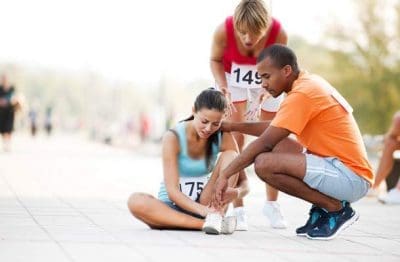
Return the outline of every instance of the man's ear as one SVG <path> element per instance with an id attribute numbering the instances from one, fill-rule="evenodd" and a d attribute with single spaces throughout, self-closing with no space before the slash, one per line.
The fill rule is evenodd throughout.
<path id="1" fill-rule="evenodd" d="M 293 71 L 291 66 L 289 65 L 285 65 L 283 68 L 283 70 L 285 77 L 289 77 L 292 73 Z"/>
<path id="2" fill-rule="evenodd" d="M 194 116 L 195 112 L 195 109 L 193 105 L 192 109 L 192 113 Z"/>

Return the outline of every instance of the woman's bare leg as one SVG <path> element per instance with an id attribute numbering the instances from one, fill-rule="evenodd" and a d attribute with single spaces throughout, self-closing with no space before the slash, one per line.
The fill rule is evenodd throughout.
<path id="1" fill-rule="evenodd" d="M 393 118 L 392 125 L 388 132 L 385 136 L 384 145 L 381 158 L 379 164 L 376 175 L 376 179 L 373 188 L 378 188 L 381 182 L 386 179 L 393 167 L 394 163 L 393 152 L 400 149 L 400 140 L 399 142 L 400 134 L 400 112 L 397 112 Z"/>
<path id="2" fill-rule="evenodd" d="M 204 223 L 204 220 L 197 218 L 192 216 L 175 210 L 171 208 L 161 201 L 157 199 L 149 194 L 141 193 L 133 193 L 128 200 L 128 207 L 131 213 L 138 219 L 142 221 L 146 224 L 153 229 L 188 229 L 201 230 Z"/>
<path id="3" fill-rule="evenodd" d="M 222 152 L 218 159 L 215 167 L 209 180 L 203 190 L 200 197 L 200 203 L 204 205 L 209 205 L 211 201 L 212 196 L 216 181 L 220 174 L 223 169 L 229 165 L 238 154 L 236 152 L 232 151 L 224 151 L 226 152 Z M 233 187 L 237 184 L 238 176 L 239 175 L 235 175 L 230 178 L 228 182 L 229 186 Z"/>
<path id="4" fill-rule="evenodd" d="M 237 111 L 233 113 L 229 120 L 232 121 L 237 122 L 241 122 L 245 121 L 245 115 L 247 107 L 247 100 L 243 102 L 235 103 L 235 106 Z M 242 151 L 244 144 L 245 136 L 242 134 L 238 132 L 232 132 L 233 135 L 238 145 L 239 151 L 240 152 Z M 241 207 L 245 204 L 244 203 L 242 198 L 234 200 L 233 202 L 233 206 L 236 207 Z M 240 172 L 244 173 L 245 171 L 244 170 L 240 171 Z"/>

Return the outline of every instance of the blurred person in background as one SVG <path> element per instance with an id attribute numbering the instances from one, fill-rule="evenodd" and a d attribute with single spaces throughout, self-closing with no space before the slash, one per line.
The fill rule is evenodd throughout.
<path id="1" fill-rule="evenodd" d="M 273 18 L 262 0 L 242 0 L 236 8 L 233 16 L 227 17 L 225 21 L 218 26 L 214 34 L 211 51 L 211 70 L 217 86 L 224 94 L 228 101 L 230 121 L 243 122 L 246 118 L 251 120 L 256 118 L 258 114 L 261 121 L 271 120 L 275 115 L 285 95 L 274 98 L 261 87 L 261 79 L 256 69 L 256 58 L 264 48 L 276 43 L 287 44 L 288 38 L 286 33 L 277 19 Z M 263 214 L 268 218 L 272 228 L 287 228 L 287 223 L 282 214 L 278 202 L 278 191 L 266 183 L 266 201 L 263 208 Z M 238 219 L 238 229 L 247 231 L 247 218 L 243 206 L 243 199 L 234 202 L 234 211 Z M 244 135 L 234 131 L 234 136 L 241 152 L 244 145 Z"/>
<path id="2" fill-rule="evenodd" d="M 28 114 L 29 122 L 30 132 L 32 137 L 35 137 L 37 133 L 37 112 L 35 108 L 31 108 Z"/>
<path id="3" fill-rule="evenodd" d="M 140 134 L 141 143 L 143 143 L 147 141 L 149 139 L 150 133 L 151 120 L 148 114 L 144 112 L 141 112 L 139 120 L 140 125 L 139 129 L 140 128 L 139 132 Z"/>
<path id="4" fill-rule="evenodd" d="M 15 91 L 15 87 L 9 84 L 8 80 L 6 75 L 2 75 L 0 82 L 0 132 L 2 136 L 3 142 L 3 151 L 11 151 L 11 138 L 14 127 L 15 111 L 21 106 L 16 95 Z"/>
<path id="5" fill-rule="evenodd" d="M 223 93 L 214 89 L 207 89 L 200 93 L 195 100 L 192 117 L 180 122 L 172 129 L 166 132 L 163 138 L 162 144 L 163 178 L 158 195 L 158 199 L 149 194 L 143 193 L 133 193 L 128 201 L 128 208 L 134 216 L 148 225 L 151 229 L 187 229 L 202 230 L 209 234 L 232 233 L 236 227 L 236 220 L 235 216 L 223 218 L 222 209 L 218 210 L 210 206 L 212 194 L 216 180 L 221 172 L 237 155 L 237 145 L 232 135 L 228 132 L 222 133 L 219 129 L 227 108 L 227 103 Z M 243 197 L 248 192 L 247 179 L 243 173 L 233 176 L 229 182 L 229 186 L 224 197 L 224 205 L 239 197 Z"/>
<path id="6" fill-rule="evenodd" d="M 48 136 L 50 136 L 52 132 L 53 128 L 52 115 L 52 107 L 50 106 L 49 105 L 46 109 L 44 123 L 44 128 Z"/>
<path id="7" fill-rule="evenodd" d="M 394 166 L 394 159 L 393 154 L 396 150 L 400 150 L 400 110 L 394 114 L 392 122 L 390 127 L 384 138 L 384 144 L 382 153 L 381 157 L 376 174 L 376 178 L 375 182 L 373 186 L 370 190 L 368 194 L 371 196 L 378 196 L 378 198 L 380 202 L 387 204 L 400 204 L 400 181 L 395 188 L 390 189 L 388 193 L 382 196 L 379 196 L 379 189 L 381 184 L 389 175 Z"/>

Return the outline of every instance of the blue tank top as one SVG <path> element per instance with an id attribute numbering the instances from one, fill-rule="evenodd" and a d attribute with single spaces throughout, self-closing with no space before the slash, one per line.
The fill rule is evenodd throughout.
<path id="1" fill-rule="evenodd" d="M 205 157 L 200 159 L 194 159 L 188 155 L 186 131 L 187 122 L 185 121 L 177 124 L 173 130 L 175 131 L 178 138 L 180 149 L 178 156 L 178 168 L 180 180 L 184 179 L 186 181 L 190 180 L 190 178 L 193 178 L 193 184 L 189 182 L 189 184 L 193 186 L 196 181 L 201 181 L 195 178 L 208 177 L 209 173 L 214 169 L 217 158 L 217 156 L 220 151 L 220 147 L 221 143 L 222 133 L 220 132 L 217 133 L 217 142 L 212 145 L 212 153 L 210 159 L 210 168 L 208 168 Z M 172 202 L 169 198 L 163 181 L 160 185 L 160 189 L 158 194 L 158 198 L 162 201 L 167 202 Z M 182 192 L 183 192 L 193 199 L 197 198 L 191 194 L 196 193 L 200 194 L 202 192 L 194 192 L 192 187 L 192 190 L 182 190 L 183 185 L 181 183 L 180 187 Z"/>

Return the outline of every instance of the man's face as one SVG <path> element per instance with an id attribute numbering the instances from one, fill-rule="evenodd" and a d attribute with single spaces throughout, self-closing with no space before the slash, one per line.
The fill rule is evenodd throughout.
<path id="1" fill-rule="evenodd" d="M 287 92 L 288 86 L 288 68 L 291 66 L 286 66 L 281 69 L 276 67 L 270 57 L 264 58 L 264 60 L 257 64 L 257 69 L 258 73 L 261 78 L 262 82 L 261 84 L 263 88 L 267 90 L 273 97 L 277 97 L 283 93 L 283 92 Z"/>

